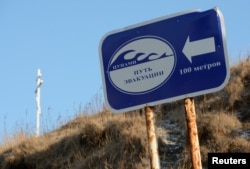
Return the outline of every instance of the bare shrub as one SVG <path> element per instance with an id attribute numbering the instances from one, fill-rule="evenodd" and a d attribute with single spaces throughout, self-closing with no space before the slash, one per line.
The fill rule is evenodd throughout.
<path id="1" fill-rule="evenodd" d="M 198 125 L 199 136 L 200 142 L 201 144 L 205 144 L 205 145 L 209 143 L 214 142 L 218 144 L 225 144 L 222 142 L 225 142 L 225 138 L 229 137 L 230 139 L 231 135 L 231 132 L 236 129 L 239 128 L 241 128 L 241 124 L 239 120 L 238 120 L 236 116 L 237 115 L 220 112 L 218 113 L 208 113 L 199 118 Z"/>
<path id="2" fill-rule="evenodd" d="M 228 148 L 228 152 L 235 153 L 246 153 L 250 152 L 250 142 L 247 140 L 243 138 L 239 137 L 236 138 L 232 140 L 231 141 Z"/>
<path id="3" fill-rule="evenodd" d="M 231 75 L 230 80 L 228 84 L 225 89 L 229 96 L 228 100 L 229 102 L 229 106 L 233 106 L 233 105 L 237 99 L 238 100 L 242 99 L 242 96 L 246 94 L 246 93 L 243 92 L 249 92 L 245 90 L 245 87 L 248 87 L 250 83 L 250 62 L 247 58 L 247 60 L 239 61 L 241 62 L 237 65 L 232 67 L 231 70 Z"/>

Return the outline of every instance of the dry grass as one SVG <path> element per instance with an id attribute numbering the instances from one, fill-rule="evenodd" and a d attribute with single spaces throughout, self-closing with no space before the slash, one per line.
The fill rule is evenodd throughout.
<path id="1" fill-rule="evenodd" d="M 10 138 L 6 138 L 4 144 L 0 146 L 0 169 L 41 169 L 91 169 L 95 168 L 102 169 L 138 169 L 149 168 L 148 148 L 145 121 L 145 117 L 137 113 L 113 114 L 105 109 L 99 113 L 93 115 L 91 110 L 78 116 L 73 120 L 62 126 L 56 130 L 40 137 L 29 136 L 23 132 L 18 133 Z M 250 133 L 250 62 L 247 58 L 231 68 L 231 77 L 229 83 L 223 90 L 216 93 L 195 97 L 198 129 L 203 167 L 207 165 L 207 152 L 250 152 L 250 136 L 243 136 L 244 132 Z M 177 102 L 171 103 L 158 106 L 158 110 L 156 122 L 162 123 L 165 119 L 172 124 L 176 123 L 179 129 L 186 131 L 185 122 L 184 105 L 182 100 Z M 190 157 L 188 145 L 184 143 L 183 147 L 182 158 L 173 168 L 180 169 L 186 169 L 191 167 Z M 168 146 L 165 142 L 161 141 L 159 147 L 162 159 L 170 159 L 165 150 Z M 166 136 L 170 133 L 181 134 L 181 131 L 167 131 Z M 89 107 L 100 107 L 101 103 L 96 104 L 89 104 Z M 94 111 L 98 110 L 93 108 Z M 183 140 L 178 141 L 183 142 Z"/>
<path id="2" fill-rule="evenodd" d="M 27 140 L 29 137 L 26 133 L 20 132 L 19 132 L 14 135 L 8 138 L 5 138 L 3 146 L 0 145 L 0 153 L 1 153 L 13 147 L 14 147 Z"/>
<path id="3" fill-rule="evenodd" d="M 84 117 L 79 117 L 73 121 L 53 132 L 38 138 L 33 137 L 20 140 L 15 144 L 13 144 L 0 151 L 0 168 L 4 169 L 19 168 L 37 168 L 35 169 L 49 168 L 53 169 L 60 168 L 131 168 L 145 168 L 144 165 L 148 165 L 147 154 L 147 142 L 145 134 L 145 119 L 137 114 L 131 117 L 126 117 L 123 114 L 117 115 L 105 111 L 93 116 Z"/>

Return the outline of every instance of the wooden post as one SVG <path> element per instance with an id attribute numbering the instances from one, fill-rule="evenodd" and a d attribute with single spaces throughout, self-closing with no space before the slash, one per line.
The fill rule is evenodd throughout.
<path id="1" fill-rule="evenodd" d="M 150 159 L 151 169 L 160 169 L 160 164 L 159 160 L 158 147 L 157 140 L 155 132 L 154 121 L 154 111 L 152 107 L 146 106 L 145 109 L 146 122 L 147 130 L 148 139 L 149 147 Z"/>
<path id="2" fill-rule="evenodd" d="M 193 169 L 202 169 L 201 160 L 199 143 L 197 126 L 196 121 L 196 116 L 194 99 L 192 98 L 186 98 L 185 101 L 185 108 L 187 125 L 188 133 L 188 138 L 190 146 L 191 157 Z"/>
<path id="3" fill-rule="evenodd" d="M 41 76 L 42 76 L 40 69 L 38 69 L 37 72 L 37 86 L 35 91 L 36 95 L 36 102 L 37 106 L 36 117 L 37 115 L 36 124 L 36 136 L 39 136 L 40 134 L 40 116 L 41 112 L 40 99 L 40 88 L 43 82 L 43 80 L 41 80 Z"/>

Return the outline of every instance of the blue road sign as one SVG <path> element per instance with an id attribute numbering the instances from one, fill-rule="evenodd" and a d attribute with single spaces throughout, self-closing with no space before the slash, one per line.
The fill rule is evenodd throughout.
<path id="1" fill-rule="evenodd" d="M 229 78 L 229 69 L 226 44 L 224 20 L 222 14 L 218 8 L 216 8 L 202 12 L 196 10 L 177 14 L 160 18 L 111 32 L 105 35 L 102 39 L 99 46 L 100 61 L 105 100 L 108 106 L 112 111 L 117 112 L 128 111 L 141 108 L 147 105 L 151 106 L 190 97 L 196 96 L 221 90 L 226 84 Z"/>

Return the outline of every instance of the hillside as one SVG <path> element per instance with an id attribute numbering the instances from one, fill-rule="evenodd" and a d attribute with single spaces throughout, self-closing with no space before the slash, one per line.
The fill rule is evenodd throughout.
<path id="1" fill-rule="evenodd" d="M 75 119 L 62 126 L 56 130 L 39 137 L 27 136 L 23 133 L 17 133 L 13 139 L 7 141 L 2 145 L 0 145 L 0 169 L 92 169 L 96 168 L 101 169 L 142 169 L 149 168 L 149 159 L 146 128 L 144 115 L 137 111 L 118 114 L 114 114 L 105 109 L 96 115 L 86 116 L 83 112 Z M 246 59 L 231 68 L 231 76 L 228 85 L 222 90 L 216 93 L 200 96 L 195 98 L 198 128 L 203 167 L 206 168 L 207 156 L 207 152 L 250 152 L 250 60 Z M 190 168 L 190 163 L 188 146 L 186 138 L 186 126 L 183 100 L 171 103 L 160 105 L 155 107 L 156 115 L 156 126 L 161 164 L 161 168 L 166 168 L 183 169 Z"/>

